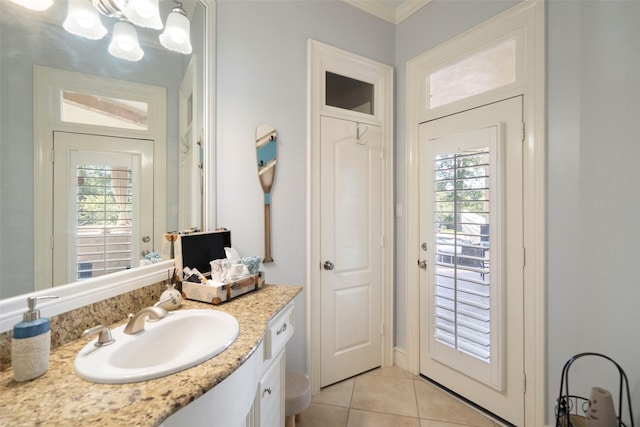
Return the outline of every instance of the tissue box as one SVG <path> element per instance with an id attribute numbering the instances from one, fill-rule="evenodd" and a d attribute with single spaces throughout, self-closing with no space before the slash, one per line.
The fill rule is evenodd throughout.
<path id="1" fill-rule="evenodd" d="M 255 290 L 261 288 L 265 282 L 263 271 L 257 274 L 251 275 L 244 278 L 222 284 L 218 286 L 209 285 L 184 281 L 182 283 L 182 291 L 184 298 L 212 304 L 218 304 Z"/>

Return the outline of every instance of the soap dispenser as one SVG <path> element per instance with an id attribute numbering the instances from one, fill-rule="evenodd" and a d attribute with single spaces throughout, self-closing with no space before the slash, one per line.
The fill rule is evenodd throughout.
<path id="1" fill-rule="evenodd" d="M 40 376 L 46 372 L 48 368 L 51 341 L 50 322 L 49 318 L 40 318 L 40 311 L 35 308 L 38 299 L 58 298 L 55 296 L 43 296 L 33 297 L 27 299 L 28 307 L 28 311 L 24 313 L 23 320 L 15 325 L 13 329 L 12 348 L 12 364 L 15 381 L 27 381 Z"/>

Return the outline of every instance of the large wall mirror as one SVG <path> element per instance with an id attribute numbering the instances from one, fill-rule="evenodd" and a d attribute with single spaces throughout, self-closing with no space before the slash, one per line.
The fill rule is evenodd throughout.
<path id="1" fill-rule="evenodd" d="M 38 176 L 49 155 L 56 160 L 56 154 L 37 151 L 34 141 L 42 130 L 36 128 L 36 108 L 52 115 L 73 114 L 73 110 L 80 108 L 93 117 L 95 128 L 90 122 L 86 127 L 95 147 L 84 151 L 93 152 L 93 157 L 76 156 L 68 175 L 61 178 L 56 172 L 49 179 L 57 184 L 65 180 L 78 188 L 109 180 L 110 186 L 120 188 L 113 197 L 119 206 L 125 206 L 119 200 L 131 191 L 143 194 L 142 205 L 152 204 L 158 200 L 154 187 L 165 187 L 165 200 L 153 222 L 154 232 L 141 234 L 140 245 L 133 245 L 132 262 L 124 263 L 112 271 L 137 268 L 147 251 L 161 252 L 162 233 L 190 228 L 209 229 L 214 225 L 213 210 L 215 199 L 213 190 L 214 128 L 213 94 L 215 0 L 181 0 L 182 7 L 190 22 L 192 52 L 188 54 L 168 50 L 158 39 L 162 31 L 134 26 L 144 55 L 137 61 L 126 60 L 109 54 L 109 46 L 117 19 L 99 15 L 108 33 L 100 40 L 90 40 L 70 33 L 62 27 L 70 4 L 77 3 L 93 8 L 91 0 L 55 0 L 50 8 L 42 12 L 32 11 L 7 0 L 0 0 L 0 300 L 72 282 L 74 289 L 90 288 L 97 274 L 88 262 L 76 262 L 74 274 L 55 283 L 48 281 L 54 274 L 47 266 L 38 278 L 34 273 L 41 264 L 41 254 L 49 243 L 37 237 L 38 224 L 51 217 L 56 206 L 66 205 L 67 223 L 85 227 L 93 221 L 80 218 L 78 202 L 62 201 L 54 190 L 37 192 L 38 182 L 48 180 Z M 101 155 L 112 142 L 107 138 L 126 136 L 133 142 L 142 139 L 136 136 L 136 129 L 147 126 L 139 105 L 131 100 L 96 96 L 88 86 L 87 93 L 66 93 L 49 97 L 68 104 L 63 114 L 58 105 L 37 106 L 34 100 L 41 100 L 34 79 L 38 69 L 100 78 L 163 89 L 166 102 L 162 126 L 165 137 L 164 153 L 150 152 L 163 163 L 162 173 L 156 172 L 151 183 L 145 181 L 134 190 L 126 189 L 123 183 L 136 181 L 135 165 L 150 163 L 145 157 L 130 157 L 131 168 L 127 169 L 127 159 Z M 56 146 L 74 147 L 78 134 L 71 125 L 61 138 L 56 134 Z M 178 3 L 170 0 L 160 0 L 160 14 L 163 25 Z M 121 225 L 126 223 L 127 212 L 116 213 Z M 116 129 L 103 136 L 100 127 Z M 95 166 L 110 165 L 106 172 Z M 118 132 L 127 126 L 134 130 Z M 82 207 L 84 218 L 89 208 Z M 92 195 L 82 199 L 91 201 Z"/>

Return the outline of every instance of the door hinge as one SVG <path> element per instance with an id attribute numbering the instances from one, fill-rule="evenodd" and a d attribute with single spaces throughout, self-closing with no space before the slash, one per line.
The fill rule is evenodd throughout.
<path id="1" fill-rule="evenodd" d="M 526 248 L 523 247 L 522 250 L 522 266 L 525 267 L 526 265 Z"/>
<path id="2" fill-rule="evenodd" d="M 54 249 L 54 237 L 52 234 L 50 237 L 50 248 L 53 249 Z"/>
<path id="3" fill-rule="evenodd" d="M 525 140 L 525 123 L 523 120 L 521 123 L 521 141 L 524 142 Z"/>
<path id="4" fill-rule="evenodd" d="M 384 323 L 381 323 L 380 326 L 380 335 L 383 336 L 384 336 Z"/>
<path id="5" fill-rule="evenodd" d="M 524 372 L 522 375 L 522 381 L 523 393 L 526 393 L 526 375 Z"/>
<path id="6" fill-rule="evenodd" d="M 53 147 L 51 150 L 51 163 L 54 163 L 55 161 L 55 150 Z"/>

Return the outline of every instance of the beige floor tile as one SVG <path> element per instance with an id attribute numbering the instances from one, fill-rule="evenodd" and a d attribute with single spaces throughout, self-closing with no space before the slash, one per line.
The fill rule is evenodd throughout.
<path id="1" fill-rule="evenodd" d="M 414 382 L 413 380 L 402 379 L 380 375 L 363 375 L 355 379 L 351 408 L 387 413 L 397 415 L 401 415 L 418 418 L 418 412 L 415 395 Z"/>
<path id="2" fill-rule="evenodd" d="M 421 422 L 420 427 L 472 427 L 474 426 L 469 426 L 462 424 L 457 424 L 440 421 L 428 420 L 422 419 Z"/>
<path id="3" fill-rule="evenodd" d="M 352 409 L 349 413 L 349 417 L 347 427 L 420 427 L 419 420 L 416 418 L 407 417 L 396 415 Z"/>
<path id="4" fill-rule="evenodd" d="M 346 427 L 349 412 L 349 408 L 344 408 L 326 405 L 311 403 L 311 405 L 301 414 L 300 421 L 296 423 L 296 427 Z"/>
<path id="5" fill-rule="evenodd" d="M 393 366 L 385 368 L 378 368 L 362 374 L 362 376 L 369 375 L 377 375 L 397 378 L 406 379 L 410 379 L 414 380 L 419 378 L 416 376 L 401 368 L 397 366 L 393 365 Z"/>
<path id="6" fill-rule="evenodd" d="M 472 408 L 449 395 L 435 386 L 423 380 L 415 380 L 415 387 L 420 418 L 435 421 L 445 421 L 450 423 L 459 424 L 476 427 L 494 427 L 493 421 L 478 411 Z"/>
<path id="7" fill-rule="evenodd" d="M 322 389 L 319 393 L 312 397 L 312 402 L 314 403 L 331 405 L 349 408 L 351 402 L 355 379 L 352 378 Z"/>

